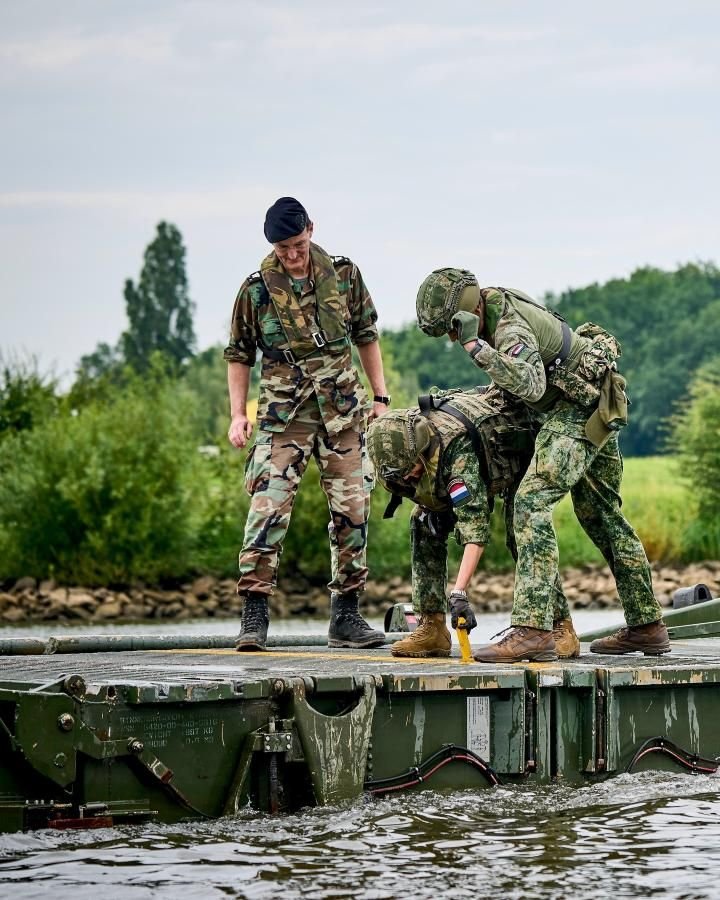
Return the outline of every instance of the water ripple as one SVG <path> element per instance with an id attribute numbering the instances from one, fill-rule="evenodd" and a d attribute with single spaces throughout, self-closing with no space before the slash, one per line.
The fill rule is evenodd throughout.
<path id="1" fill-rule="evenodd" d="M 720 781 L 708 776 L 641 773 L 578 788 L 563 784 L 502 786 L 494 790 L 443 793 L 427 791 L 384 800 L 306 811 L 286 817 L 273 817 L 248 810 L 219 821 L 172 825 L 149 824 L 81 832 L 42 832 L 0 836 L 0 878 L 5 896 L 72 898 L 95 898 L 98 888 L 123 896 L 124 900 L 183 896 L 183 900 L 236 897 L 263 900 L 267 898 L 359 898 L 363 900 L 432 900 L 443 894 L 457 898 L 594 898 L 610 893 L 615 900 L 653 896 L 685 900 L 720 897 L 716 873 L 720 864 Z"/>

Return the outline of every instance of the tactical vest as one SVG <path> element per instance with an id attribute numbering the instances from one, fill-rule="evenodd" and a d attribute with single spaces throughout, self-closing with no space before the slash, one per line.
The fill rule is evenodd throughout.
<path id="1" fill-rule="evenodd" d="M 260 347 L 265 355 L 292 363 L 322 351 L 337 354 L 345 351 L 349 343 L 348 333 L 350 317 L 346 297 L 339 292 L 334 259 L 326 254 L 318 245 L 312 243 L 310 251 L 315 288 L 315 302 L 312 316 L 308 314 L 309 307 L 301 305 L 293 289 L 290 277 L 280 263 L 274 251 L 263 260 L 259 272 L 285 339 L 286 347 L 271 348 L 260 342 Z M 337 258 L 337 264 L 348 262 L 343 258 Z"/>
<path id="2" fill-rule="evenodd" d="M 494 497 L 500 495 L 516 482 L 525 470 L 533 451 L 533 438 L 531 422 L 527 413 L 519 406 L 510 411 L 499 398 L 489 398 L 484 394 L 465 391 L 448 391 L 439 395 L 420 398 L 421 411 L 431 424 L 437 438 L 424 458 L 426 471 L 417 485 L 412 499 L 423 507 L 436 511 L 444 510 L 451 506 L 446 486 L 441 478 L 443 457 L 452 440 L 461 435 L 470 436 L 478 458 L 482 475 L 486 485 L 491 506 Z"/>
<path id="3" fill-rule="evenodd" d="M 542 412 L 547 410 L 563 395 L 568 395 L 566 388 L 567 374 L 576 372 L 582 353 L 589 347 L 589 341 L 570 329 L 564 318 L 554 311 L 537 303 L 530 297 L 517 289 L 497 288 L 503 295 L 487 298 L 485 304 L 485 321 L 484 332 L 490 336 L 494 335 L 499 321 L 505 312 L 506 304 L 527 323 L 537 340 L 541 359 L 546 372 L 547 388 L 540 400 L 527 405 Z"/>

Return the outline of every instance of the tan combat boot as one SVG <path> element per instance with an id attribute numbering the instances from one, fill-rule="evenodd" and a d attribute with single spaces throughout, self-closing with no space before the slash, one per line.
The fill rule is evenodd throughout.
<path id="1" fill-rule="evenodd" d="M 553 635 L 556 651 L 559 659 L 565 659 L 576 658 L 580 656 L 580 642 L 575 631 L 572 621 L 570 618 L 560 620 L 556 620 L 553 624 Z"/>
<path id="2" fill-rule="evenodd" d="M 403 657 L 450 657 L 451 635 L 445 623 L 445 613 L 434 613 L 432 614 L 422 614 L 419 618 L 418 627 L 407 637 L 391 645 L 391 655 Z"/>
<path id="3" fill-rule="evenodd" d="M 591 643 L 590 648 L 591 652 L 612 655 L 619 655 L 636 652 L 641 652 L 645 655 L 658 655 L 670 652 L 671 650 L 667 629 L 662 620 L 651 623 L 623 628 L 608 637 L 597 639 Z"/>
<path id="4" fill-rule="evenodd" d="M 495 644 L 487 644 L 476 649 L 473 654 L 475 661 L 480 662 L 493 663 L 516 662 L 524 660 L 533 661 L 553 661 L 558 659 L 552 631 L 546 631 L 526 626 L 512 626 L 505 631 L 501 640 Z"/>

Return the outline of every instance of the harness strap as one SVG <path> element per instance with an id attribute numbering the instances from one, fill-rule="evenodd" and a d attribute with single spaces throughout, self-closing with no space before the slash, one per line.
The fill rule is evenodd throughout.
<path id="1" fill-rule="evenodd" d="M 481 468 L 481 473 L 486 484 L 490 484 L 490 478 L 485 447 L 481 437 L 474 423 L 460 410 L 452 405 L 449 400 L 445 399 L 436 400 L 432 395 L 424 395 L 417 398 L 421 413 L 426 414 L 433 409 L 441 411 L 450 415 L 461 422 L 470 438 Z"/>
<path id="2" fill-rule="evenodd" d="M 389 519 L 393 518 L 395 512 L 401 504 L 403 499 L 401 495 L 391 494 L 390 498 L 383 514 L 383 519 Z"/>
<path id="3" fill-rule="evenodd" d="M 344 348 L 348 343 L 347 335 L 334 341 L 326 341 L 322 332 L 314 332 L 312 336 L 317 348 L 316 350 L 312 350 L 302 357 L 298 357 L 291 349 L 281 350 L 268 347 L 265 343 L 259 340 L 257 344 L 263 355 L 274 361 L 282 361 L 293 364 L 316 355 L 318 351 L 322 350 L 326 347 L 331 350 L 337 344 L 341 343 Z"/>
<path id="4" fill-rule="evenodd" d="M 557 357 L 551 363 L 546 366 L 546 372 L 551 373 L 566 360 L 569 354 L 572 340 L 572 333 L 566 321 L 562 319 L 561 323 L 562 331 L 562 346 Z"/>

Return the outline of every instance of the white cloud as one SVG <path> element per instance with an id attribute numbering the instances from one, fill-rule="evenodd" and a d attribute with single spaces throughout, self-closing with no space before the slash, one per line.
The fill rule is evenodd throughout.
<path id="1" fill-rule="evenodd" d="M 149 27 L 130 33 L 122 34 L 85 32 L 79 29 L 61 31 L 27 40 L 6 41 L 0 47 L 0 59 L 4 64 L 23 69 L 45 72 L 74 68 L 80 64 L 102 62 L 105 67 L 110 64 L 134 64 L 138 63 L 158 65 L 167 63 L 173 56 L 173 40 L 168 28 Z"/>
<path id="2" fill-rule="evenodd" d="M 70 210 L 94 210 L 144 214 L 151 208 L 156 218 L 169 215 L 203 218 L 231 218 L 237 220 L 245 211 L 252 210 L 255 216 L 257 210 L 266 208 L 268 196 L 273 192 L 265 186 L 248 186 L 214 190 L 168 191 L 21 191 L 0 193 L 0 209 L 33 209 L 62 208 Z"/>

